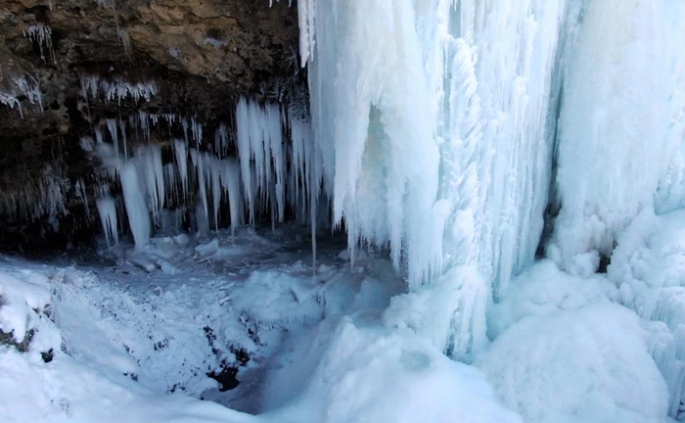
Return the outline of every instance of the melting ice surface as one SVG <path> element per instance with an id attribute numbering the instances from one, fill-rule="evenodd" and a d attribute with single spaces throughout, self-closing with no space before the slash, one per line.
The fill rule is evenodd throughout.
<path id="1" fill-rule="evenodd" d="M 236 158 L 223 155 L 230 138 L 226 127 L 216 129 L 214 154 L 204 149 L 203 126 L 193 118 L 140 114 L 135 126 L 146 134 L 161 121 L 183 125 L 185 138 L 171 140 L 174 162 L 163 165 L 159 146 L 147 145 L 127 151 L 125 124 L 113 120 L 95 134 L 97 150 L 112 177 L 119 178 L 123 193 L 123 210 L 104 189 L 97 204 L 107 242 L 115 243 L 124 210 L 137 247 L 128 260 L 143 271 L 185 276 L 182 260 L 189 250 L 197 262 L 230 262 L 237 254 L 218 233 L 215 240 L 201 238 L 219 227 L 220 205 L 227 205 L 233 235 L 267 209 L 273 225 L 282 222 L 289 207 L 300 223 L 309 223 L 314 244 L 321 215 L 346 229 L 350 267 L 333 271 L 325 253 L 317 276 L 303 275 L 301 264 L 256 270 L 245 280 L 235 278 L 217 288 L 211 274 L 201 284 L 231 292 L 217 304 L 201 304 L 219 314 L 226 303 L 240 325 L 255 320 L 257 331 L 283 323 L 289 334 L 256 340 L 234 328 L 225 331 L 223 341 L 248 343 L 265 362 L 238 375 L 252 382 L 251 400 L 228 403 L 257 417 L 184 400 L 183 409 L 170 406 L 168 397 L 156 396 L 153 402 L 163 415 L 144 405 L 156 389 L 154 368 L 131 362 L 141 351 L 112 352 L 113 368 L 121 374 L 140 371 L 140 384 L 109 379 L 97 387 L 103 396 L 131 405 L 119 417 L 125 420 L 153 421 L 171 415 L 188 420 L 354 422 L 658 422 L 684 418 L 685 386 L 685 247 L 681 240 L 685 225 L 685 92 L 685 4 L 679 0 L 371 0 L 367 1 L 299 0 L 301 58 L 309 73 L 310 112 L 308 117 L 281 106 L 240 99 L 236 106 Z M 0 327 L 20 342 L 30 328 L 40 334 L 28 355 L 2 349 L 5 391 L 24 393 L 21 378 L 30 373 L 46 378 L 51 368 L 38 357 L 47 347 L 57 351 L 60 338 L 71 339 L 72 349 L 55 355 L 66 379 L 77 373 L 97 380 L 96 370 L 71 370 L 95 361 L 83 339 L 97 339 L 112 328 L 69 325 L 69 307 L 54 292 L 65 291 L 63 280 L 52 281 L 45 270 L 26 270 L 10 262 L 1 275 Z M 152 227 L 165 227 L 170 194 L 196 198 L 197 238 L 155 238 Z M 87 392 L 38 391 L 36 395 L 25 393 L 47 415 L 97 418 L 99 410 L 81 406 Z M 187 317 L 191 328 L 207 317 L 191 312 L 173 294 L 149 310 L 127 303 L 116 308 L 153 322 L 160 310 Z M 371 280 L 357 280 L 356 266 L 368 264 L 368 250 L 388 249 L 394 272 L 386 269 Z M 86 290 L 75 290 L 72 298 L 86 309 L 99 300 Z M 189 395 L 205 392 L 205 377 L 186 376 Z M 210 349 L 190 360 L 199 366 L 217 358 Z M 51 320 L 42 317 L 48 304 L 65 313 Z M 606 274 L 598 274 L 601 257 L 611 258 Z M 535 263 L 536 250 L 549 258 Z"/>

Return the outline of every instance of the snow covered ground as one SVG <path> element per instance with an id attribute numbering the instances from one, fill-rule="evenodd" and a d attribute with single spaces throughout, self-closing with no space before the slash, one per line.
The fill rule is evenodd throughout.
<path id="1" fill-rule="evenodd" d="M 145 249 L 117 247 L 88 262 L 39 264 L 8 257 L 0 257 L 0 328 L 5 338 L 0 349 L 0 410 L 6 422 L 211 422 L 668 422 L 669 392 L 677 382 L 664 380 L 666 359 L 654 361 L 655 351 L 677 354 L 677 304 L 658 316 L 642 304 L 658 301 L 660 289 L 674 289 L 675 279 L 646 278 L 659 286 L 638 288 L 638 276 L 620 285 L 618 273 L 648 262 L 656 273 L 658 260 L 674 260 L 685 252 L 677 249 L 674 225 L 685 220 L 680 214 L 661 218 L 652 217 L 618 251 L 642 249 L 643 262 L 616 261 L 608 274 L 582 278 L 564 273 L 551 261 L 541 261 L 512 282 L 503 301 L 488 310 L 488 337 L 467 365 L 448 359 L 417 324 L 432 325 L 441 321 L 418 322 L 406 317 L 402 325 L 397 315 L 411 316 L 406 307 L 431 307 L 433 299 L 406 293 L 406 282 L 398 277 L 389 259 L 377 252 L 366 253 L 351 267 L 344 243 L 335 238 L 320 244 L 318 275 L 312 276 L 310 253 L 295 227 L 261 233 L 241 228 L 235 237 L 223 232 L 213 237 L 158 237 Z M 658 228 L 653 236 L 645 228 Z M 419 309 L 416 316 L 431 315 Z"/>
<path id="2" fill-rule="evenodd" d="M 93 422 L 243 421 L 314 422 L 396 421 L 449 421 L 461 415 L 465 421 L 520 421 L 498 404 L 484 377 L 475 369 L 452 361 L 411 331 L 384 327 L 381 317 L 392 296 L 405 292 L 405 282 L 397 276 L 390 262 L 375 253 L 366 254 L 351 268 L 344 246 L 334 239 L 320 247 L 317 276 L 311 276 L 310 253 L 297 234 L 288 228 L 263 236 L 245 228 L 234 237 L 219 233 L 216 238 L 157 237 L 147 249 L 130 250 L 120 246 L 88 264 L 39 264 L 2 256 L 0 263 L 0 329 L 11 336 L 0 347 L 0 408 L 5 422 L 70 421 Z M 208 376 L 219 376 L 220 383 Z"/>

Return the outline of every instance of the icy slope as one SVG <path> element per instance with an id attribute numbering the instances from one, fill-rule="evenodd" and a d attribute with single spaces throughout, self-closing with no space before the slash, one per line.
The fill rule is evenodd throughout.
<path id="1" fill-rule="evenodd" d="M 43 265 L 3 258 L 0 262 L 0 286 L 3 302 L 0 306 L 0 329 L 19 343 L 30 330 L 34 334 L 25 352 L 5 340 L 0 346 L 0 409 L 8 422 L 120 422 L 352 422 L 452 422 L 521 422 L 517 416 L 499 405 L 487 381 L 479 371 L 451 360 L 412 331 L 382 324 L 382 313 L 392 297 L 406 289 L 386 260 L 362 256 L 352 269 L 339 248 L 322 247 L 319 274 L 314 278 L 301 260 L 310 256 L 289 240 L 287 231 L 273 242 L 244 229 L 234 237 L 227 234 L 211 239 L 193 237 L 182 243 L 158 236 L 144 249 L 119 250 L 117 266 L 94 265 L 84 270 Z M 237 368 L 238 387 L 223 393 L 208 372 Z M 210 399 L 257 415 L 244 414 L 198 398 Z M 161 255 L 174 264 L 173 271 L 159 262 Z"/>

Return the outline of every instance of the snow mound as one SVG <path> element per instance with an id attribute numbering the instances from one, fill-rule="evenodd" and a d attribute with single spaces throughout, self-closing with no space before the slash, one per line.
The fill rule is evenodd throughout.
<path id="1" fill-rule="evenodd" d="M 589 305 L 598 304 L 607 304 L 618 298 L 618 292 L 615 286 L 600 276 L 585 279 L 567 274 L 559 269 L 553 261 L 543 260 L 522 274 L 515 278 L 503 301 L 491 308 L 488 314 L 488 335 L 492 338 L 496 338 L 510 326 L 528 316 L 542 316 L 565 310 L 576 310 Z"/>
<path id="2" fill-rule="evenodd" d="M 359 314 L 353 317 L 344 317 L 336 324 L 329 321 L 322 323 L 313 336 L 304 339 L 281 362 L 283 369 L 275 374 L 265 397 L 274 405 L 285 402 L 279 417 L 287 421 L 331 423 L 382 422 L 405 423 L 490 422 L 507 423 L 521 422 L 518 417 L 498 404 L 488 383 L 477 369 L 450 360 L 428 342 L 408 331 L 386 329 L 378 326 L 378 321 L 369 315 Z"/>
<path id="3" fill-rule="evenodd" d="M 515 324 L 495 340 L 490 350 L 475 363 L 488 375 L 501 399 L 509 406 L 519 411 L 527 422 L 562 423 L 602 423 L 629 422 L 640 423 L 661 421 L 667 413 L 668 393 L 665 382 L 648 351 L 638 317 L 628 310 L 617 305 L 599 304 L 576 310 L 563 310 L 548 314 L 528 317 Z"/>

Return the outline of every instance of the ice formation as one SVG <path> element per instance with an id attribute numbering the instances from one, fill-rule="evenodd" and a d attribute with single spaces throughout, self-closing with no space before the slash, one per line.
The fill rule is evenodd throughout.
<path id="1" fill-rule="evenodd" d="M 566 1 L 528 1 L 518 5 L 498 4 L 486 7 L 486 2 L 429 1 L 424 4 L 382 2 L 346 7 L 336 2 L 321 0 L 300 3 L 303 38 L 303 56 L 311 55 L 310 78 L 315 139 L 321 146 L 326 184 L 333 192 L 335 221 L 345 220 L 351 245 L 361 240 L 381 245 L 389 242 L 396 264 L 404 254 L 408 261 L 410 283 L 416 286 L 435 278 L 454 265 L 476 263 L 488 279 L 494 282 L 494 294 L 497 299 L 510 276 L 532 261 L 542 226 L 541 214 L 546 203 L 551 147 L 547 127 L 560 32 Z"/>
<path id="2" fill-rule="evenodd" d="M 108 247 L 117 243 L 118 243 L 118 230 L 116 208 L 115 202 L 111 196 L 106 196 L 97 199 L 96 203 Z"/>
<path id="3" fill-rule="evenodd" d="M 136 245 L 146 245 L 156 229 L 165 227 L 165 215 L 188 201 L 194 201 L 197 207 L 192 224 L 202 231 L 222 228 L 223 216 L 227 217 L 233 231 L 247 220 L 252 224 L 265 215 L 271 216 L 273 225 L 283 222 L 287 211 L 292 210 L 301 223 L 319 222 L 318 207 L 320 188 L 320 160 L 315 150 L 309 121 L 305 115 L 292 111 L 283 104 L 261 103 L 241 97 L 236 105 L 236 124 L 220 123 L 214 132 L 213 145 L 204 133 L 204 124 L 195 117 L 181 117 L 171 113 L 151 114 L 142 111 L 128 118 L 106 119 L 104 124 L 93 129 L 95 146 L 90 138 L 81 141 L 83 150 L 97 152 L 105 165 L 109 179 L 120 182 L 130 230 L 134 233 Z M 173 161 L 164 164 L 160 145 L 150 143 L 151 132 L 164 126 L 170 132 L 172 128 L 183 133 L 183 139 L 170 139 Z M 131 93 L 129 89 L 115 90 L 99 78 L 81 77 L 83 92 L 97 98 L 100 91 L 115 92 Z M 111 221 L 101 215 L 104 233 L 113 238 Z M 237 149 L 237 157 L 229 156 L 229 148 Z"/>
<path id="4" fill-rule="evenodd" d="M 10 88 L 5 91 L 0 90 L 0 103 L 4 104 L 12 109 L 16 107 L 22 117 L 23 117 L 23 111 L 20 99 L 22 95 L 33 105 L 37 105 L 43 113 L 42 93 L 36 79 L 29 75 L 25 77 L 19 77 L 11 78 Z"/>
<path id="5" fill-rule="evenodd" d="M 562 207 L 557 221 L 554 245 L 550 253 L 571 272 L 594 272 L 599 261 L 598 254 L 609 255 L 619 234 L 642 210 L 669 211 L 682 206 L 685 191 L 683 135 L 685 131 L 685 53 L 679 44 L 685 37 L 682 20 L 685 16 L 685 6 L 680 2 L 667 0 L 647 1 L 634 0 L 626 1 L 597 0 L 588 4 L 569 57 L 564 86 L 564 96 L 559 119 L 558 188 Z M 583 266 L 584 258 L 594 254 L 594 266 Z"/>
<path id="6" fill-rule="evenodd" d="M 533 261 L 543 225 L 542 214 L 547 203 L 554 138 L 550 123 L 559 89 L 558 70 L 567 5 L 566 0 L 529 0 L 515 4 L 504 2 L 434 0 L 423 2 L 357 2 L 353 5 L 329 0 L 299 1 L 302 59 L 308 60 L 313 134 L 322 162 L 324 184 L 333 198 L 333 221 L 345 223 L 351 248 L 366 243 L 390 247 L 396 267 L 406 261 L 410 285 L 419 293 L 421 285 L 452 284 L 457 294 L 445 313 L 454 313 L 453 326 L 440 339 L 458 336 L 449 345 L 480 345 L 466 340 L 483 339 L 483 325 L 458 326 L 459 304 L 476 302 L 484 289 L 496 301 L 501 298 L 511 277 Z M 460 290 L 459 278 L 439 278 L 454 267 L 464 265 L 475 266 L 481 274 L 482 288 Z M 456 347 L 454 356 L 470 352 Z M 477 313 L 484 313 L 484 307 L 476 307 Z"/>
<path id="7" fill-rule="evenodd" d="M 118 105 L 124 100 L 129 98 L 136 102 L 142 99 L 149 101 L 156 93 L 157 89 L 154 81 L 138 82 L 133 83 L 122 79 L 116 79 L 110 82 L 96 75 L 81 75 L 80 79 L 82 94 L 84 98 L 91 98 L 94 100 L 100 100 L 101 96 L 107 102 L 117 101 Z"/>
<path id="8" fill-rule="evenodd" d="M 58 228 L 58 218 L 67 213 L 65 198 L 69 188 L 68 180 L 55 171 L 54 167 L 47 164 L 40 175 L 23 175 L 25 182 L 19 189 L 6 189 L 0 198 L 0 214 L 13 219 L 33 221 L 40 218 L 45 218 L 54 228 Z M 7 181 L 3 184 L 7 187 L 13 186 Z"/>
<path id="9" fill-rule="evenodd" d="M 54 63 L 56 62 L 52 44 L 52 31 L 50 27 L 43 23 L 39 22 L 28 26 L 24 31 L 24 34 L 30 41 L 38 44 L 42 61 L 46 61 L 44 50 L 44 48 L 47 49 L 50 60 Z"/>
<path id="10" fill-rule="evenodd" d="M 514 385 L 498 385 L 500 396 L 524 413 L 571 415 L 583 394 L 569 389 L 567 402 L 518 404 L 516 394 L 523 391 L 528 401 L 554 391 L 544 384 L 530 383 L 529 375 L 543 365 L 553 385 L 562 385 L 566 375 L 555 363 L 559 354 L 585 371 L 576 375 L 574 387 L 599 388 L 596 404 L 588 402 L 579 414 L 618 412 L 626 421 L 655 418 L 667 412 L 677 418 L 685 394 L 682 321 L 685 317 L 680 234 L 685 191 L 685 52 L 678 43 L 685 38 L 685 5 L 675 0 L 524 0 L 513 2 L 480 0 L 364 1 L 299 0 L 301 62 L 309 69 L 310 113 L 302 113 L 291 105 L 239 97 L 234 120 L 213 126 L 195 116 L 140 111 L 128 117 L 106 119 L 81 146 L 100 155 L 110 180 L 120 185 L 124 208 L 118 210 L 112 194 L 98 191 L 97 207 L 108 246 L 117 243 L 120 229 L 128 226 L 138 247 L 148 246 L 155 231 L 178 230 L 182 221 L 202 232 L 253 224 L 268 216 L 273 227 L 290 217 L 310 225 L 316 263 L 316 228 L 322 222 L 346 229 L 352 267 L 364 248 L 388 249 L 395 268 L 405 277 L 410 291 L 394 297 L 378 318 L 392 343 L 399 332 L 416 334 L 453 358 L 479 365 L 494 379 L 515 380 Z M 149 100 L 156 92 L 154 81 L 138 83 L 81 76 L 83 98 L 113 102 Z M 30 215 L 63 210 L 62 192 L 48 179 L 30 195 L 41 197 L 37 210 L 21 210 L 24 200 L 4 195 L 0 208 Z M 546 206 L 550 215 L 558 211 L 546 261 L 510 282 L 533 263 L 541 240 Z M 13 93 L 0 94 L 0 102 L 17 108 L 19 92 L 40 103 L 40 91 L 25 80 Z M 621 392 L 633 368 L 640 368 L 641 391 Z M 196 247 L 196 253 L 204 258 L 218 254 L 218 242 Z M 606 276 L 596 276 L 601 255 L 613 257 Z M 163 146 L 151 140 L 166 125 L 169 134 Z M 359 330 L 352 322 L 342 322 L 340 332 Z M 600 352 L 582 357 L 578 345 Z M 540 361 L 526 359 L 532 344 Z M 206 39 L 205 43 L 222 48 L 222 40 Z M 606 325 L 595 329 L 591 323 L 604 318 Z M 516 345 L 517 336 L 531 343 Z M 668 388 L 671 403 L 662 401 Z M 570 339 L 558 334 L 569 328 Z M 85 197 L 83 183 L 75 188 Z"/>

